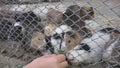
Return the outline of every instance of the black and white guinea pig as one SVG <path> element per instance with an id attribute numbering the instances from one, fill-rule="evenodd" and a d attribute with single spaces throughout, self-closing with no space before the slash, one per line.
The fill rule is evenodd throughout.
<path id="1" fill-rule="evenodd" d="M 66 44 L 65 39 L 66 32 L 73 30 L 71 29 L 72 28 L 66 25 L 62 25 L 58 27 L 53 31 L 53 35 L 51 36 L 49 41 L 51 42 L 49 44 L 53 47 L 54 51 L 53 52 L 57 54 L 61 53 L 59 52 L 65 51 L 66 47 L 65 49 L 66 46 L 65 42 Z M 48 46 L 49 46 L 49 45 L 48 44 Z"/>
<path id="2" fill-rule="evenodd" d="M 112 53 L 109 54 L 109 55 L 105 54 L 106 52 L 110 52 L 109 51 L 109 50 L 106 50 L 105 49 L 106 46 L 106 43 L 111 42 L 110 40 L 114 40 L 116 41 L 111 41 L 113 42 L 108 46 L 111 52 L 112 50 L 113 52 L 113 49 L 110 47 L 115 47 L 113 46 L 115 45 L 110 45 L 113 44 L 117 44 L 115 43 L 119 41 L 115 39 L 118 38 L 120 35 L 120 33 L 114 28 L 105 28 L 101 30 L 100 30 L 96 33 L 93 34 L 92 37 L 86 38 L 82 40 L 79 44 L 80 45 L 78 45 L 73 49 L 66 53 L 67 58 L 69 61 L 70 62 L 73 64 L 77 65 L 81 63 L 87 64 L 90 63 L 96 63 L 100 61 L 103 57 L 103 54 L 108 56 L 111 55 Z M 106 51 L 104 53 L 104 50 Z"/>
<path id="3" fill-rule="evenodd" d="M 34 31 L 44 32 L 42 31 L 44 31 L 43 28 L 44 30 L 44 25 L 41 21 L 41 18 L 39 17 L 35 14 L 33 13 L 35 12 L 30 11 L 28 12 L 22 13 L 18 15 L 15 16 L 16 23 L 20 23 L 23 28 L 24 28 L 24 33 L 25 31 L 26 36 L 31 38 Z"/>
<path id="4" fill-rule="evenodd" d="M 15 23 L 13 27 L 10 29 L 9 38 L 10 40 L 15 41 L 21 41 L 23 37 L 24 33 L 24 29 L 21 25 L 20 23 Z"/>
<path id="5" fill-rule="evenodd" d="M 41 25 L 42 26 L 38 28 L 41 29 L 43 29 L 43 25 L 41 21 L 41 18 L 36 15 L 31 11 L 23 13 L 22 13 L 18 15 L 15 16 L 15 18 L 16 22 L 20 22 L 23 27 L 26 28 L 32 28 L 32 29 L 36 27 L 37 25 Z"/>
<path id="6" fill-rule="evenodd" d="M 80 19 L 81 18 L 80 13 L 80 6 L 76 5 L 70 5 L 66 10 L 64 13 L 63 19 L 63 23 L 65 23 L 67 25 L 73 27 L 71 28 L 76 30 L 79 29 L 84 26 L 85 26 L 85 22 Z"/>
<path id="7" fill-rule="evenodd" d="M 88 33 L 90 36 L 90 32 L 92 34 L 91 28 L 90 30 L 87 26 L 86 28 L 86 20 L 92 20 L 91 16 L 92 17 L 94 17 L 94 13 L 93 8 L 89 6 L 85 6 L 81 7 L 78 5 L 70 5 L 66 10 L 64 13 L 63 18 L 63 23 L 69 26 L 71 26 L 72 29 L 83 33 L 84 35 Z"/>
<path id="8" fill-rule="evenodd" d="M 93 7 L 87 6 L 80 7 L 79 5 L 70 5 L 66 10 L 64 13 L 63 19 L 64 23 L 70 26 L 74 26 L 72 25 L 76 26 L 77 25 L 80 27 L 85 26 L 85 23 L 82 21 L 87 20 L 91 20 L 92 18 L 93 16 L 94 18 L 94 12 Z M 76 25 L 74 25 L 75 23 Z"/>

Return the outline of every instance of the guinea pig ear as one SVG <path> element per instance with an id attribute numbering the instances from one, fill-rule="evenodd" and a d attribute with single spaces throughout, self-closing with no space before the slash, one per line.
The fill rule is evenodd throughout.
<path id="1" fill-rule="evenodd" d="M 86 11 L 89 11 L 93 9 L 94 8 L 92 8 L 89 6 L 84 6 L 80 8 L 84 10 Z"/>
<path id="2" fill-rule="evenodd" d="M 93 7 L 88 6 L 84 6 L 81 8 L 89 14 L 89 15 L 94 17 L 94 11 Z"/>

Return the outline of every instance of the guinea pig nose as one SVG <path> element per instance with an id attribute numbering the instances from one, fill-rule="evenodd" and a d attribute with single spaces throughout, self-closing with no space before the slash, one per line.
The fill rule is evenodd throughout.
<path id="1" fill-rule="evenodd" d="M 69 59 L 70 61 L 73 60 L 74 56 L 73 58 L 72 54 L 68 53 L 65 54 L 68 61 Z"/>
<path id="2" fill-rule="evenodd" d="M 71 60 L 69 58 L 69 53 L 65 53 L 66 58 L 66 62 L 67 61 L 69 65 L 72 65 Z"/>

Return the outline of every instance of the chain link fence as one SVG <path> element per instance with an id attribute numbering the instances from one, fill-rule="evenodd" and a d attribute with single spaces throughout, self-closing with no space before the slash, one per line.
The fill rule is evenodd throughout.
<path id="1" fill-rule="evenodd" d="M 0 68 L 20 68 L 30 62 L 34 59 L 38 57 L 42 56 L 46 54 L 61 54 L 61 53 L 66 55 L 66 60 L 67 60 L 69 64 L 69 68 L 119 68 L 120 66 L 120 0 L 0 0 Z"/>

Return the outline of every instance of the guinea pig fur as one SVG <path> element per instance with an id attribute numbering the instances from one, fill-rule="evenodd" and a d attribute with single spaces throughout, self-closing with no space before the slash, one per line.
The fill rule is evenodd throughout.
<path id="1" fill-rule="evenodd" d="M 120 32 L 114 28 L 107 28 L 101 31 L 109 33 L 111 33 L 111 37 L 109 41 L 108 40 L 108 44 L 107 42 L 106 45 L 104 49 L 103 58 L 103 60 L 112 64 L 115 64 L 116 63 L 117 65 L 116 61 L 119 62 L 120 62 L 119 51 L 120 53 Z M 120 65 L 119 64 L 119 66 L 120 66 Z"/>
<path id="2" fill-rule="evenodd" d="M 25 12 L 15 16 L 15 20 L 17 24 L 19 21 L 21 25 L 24 29 L 24 33 L 25 33 L 27 37 L 31 38 L 34 31 L 42 32 L 45 30 L 43 30 L 45 25 L 41 22 L 41 18 L 39 17 L 35 14 L 33 13 L 35 12 L 29 11 L 27 12 Z"/>
<path id="3" fill-rule="evenodd" d="M 76 47 L 79 43 L 80 42 L 81 42 L 84 37 L 83 35 L 79 35 L 81 34 L 77 32 L 78 31 L 73 30 L 71 31 L 66 32 L 65 39 L 65 44 L 66 42 L 65 46 L 66 44 L 66 49 L 64 50 L 69 51 L 71 50 L 75 48 L 73 47 Z"/>
<path id="4" fill-rule="evenodd" d="M 47 9 L 49 10 L 46 15 L 47 15 L 46 18 L 47 16 L 47 20 L 48 20 L 56 24 L 56 25 L 60 25 L 62 23 L 63 13 L 55 9 L 51 8 Z"/>
<path id="5" fill-rule="evenodd" d="M 81 6 L 80 15 L 83 21 L 84 20 L 92 20 L 93 17 L 94 19 L 94 11 L 93 7 L 87 6 L 83 6 L 82 8 Z"/>
<path id="6" fill-rule="evenodd" d="M 93 8 L 89 6 L 85 6 L 81 7 L 78 5 L 70 5 L 66 10 L 64 13 L 63 19 L 64 23 L 70 26 L 73 26 L 73 29 L 75 25 L 77 28 L 76 24 L 77 25 L 79 26 L 77 27 L 82 27 L 85 26 L 85 22 L 83 21 L 87 20 L 91 20 L 92 18 L 93 16 L 94 18 L 94 13 Z"/>
<path id="7" fill-rule="evenodd" d="M 73 30 L 71 29 L 72 28 L 66 25 L 62 25 L 58 27 L 53 31 L 53 36 L 51 36 L 50 42 L 51 44 L 54 48 L 54 52 L 58 54 L 59 54 L 59 51 L 65 51 L 66 44 L 65 43 L 65 38 L 66 32 Z"/>
<path id="8" fill-rule="evenodd" d="M 41 18 L 36 15 L 31 11 L 23 13 L 22 13 L 18 15 L 15 16 L 16 23 L 17 22 L 21 22 L 21 25 L 25 28 L 32 28 L 32 29 L 36 27 L 37 25 L 41 25 L 41 30 L 43 27 L 43 23 L 41 23 Z"/>
<path id="9" fill-rule="evenodd" d="M 113 30 L 113 27 L 112 29 L 110 28 L 105 28 L 101 30 L 96 33 L 94 33 L 91 37 L 83 39 L 76 47 L 73 47 L 75 48 L 71 50 L 67 53 L 66 54 L 66 55 L 68 59 L 68 61 L 69 59 L 71 63 L 76 65 L 77 64 L 84 63 L 85 64 L 92 63 L 96 63 L 100 61 L 102 59 L 103 55 L 101 54 L 104 54 L 104 49 L 106 45 L 106 43 L 108 43 L 110 39 L 111 41 L 111 33 L 114 32 L 119 32 L 117 30 Z M 111 46 L 110 48 L 112 48 L 111 44 L 111 45 L 108 46 Z M 117 41 L 113 42 L 113 43 L 117 43 L 115 42 Z M 109 32 L 110 31 L 112 32 Z"/>
<path id="10" fill-rule="evenodd" d="M 64 13 L 63 19 L 63 23 L 67 25 L 73 27 L 71 28 L 76 30 L 79 29 L 84 26 L 85 26 L 85 22 L 80 19 L 80 6 L 76 5 L 72 5 L 68 7 Z"/>
<path id="11" fill-rule="evenodd" d="M 52 36 L 53 34 L 54 29 L 57 27 L 55 23 L 49 21 L 49 23 L 47 23 L 47 24 L 44 28 L 44 34 L 47 36 Z"/>
<path id="12" fill-rule="evenodd" d="M 45 37 L 43 33 L 39 32 L 35 32 L 34 31 L 33 36 L 31 40 L 31 47 L 32 47 L 38 50 L 43 50 L 44 49 L 43 46 L 45 46 L 46 42 L 45 41 Z"/>

